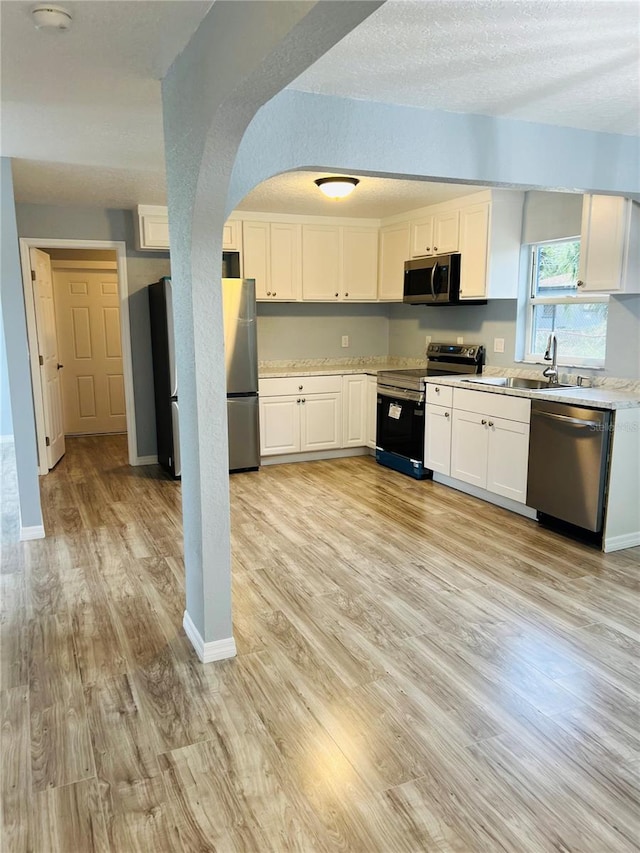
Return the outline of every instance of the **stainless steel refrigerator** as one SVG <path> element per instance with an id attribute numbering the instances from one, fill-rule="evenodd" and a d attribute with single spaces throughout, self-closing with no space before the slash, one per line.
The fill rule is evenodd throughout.
<path id="1" fill-rule="evenodd" d="M 257 470 L 260 462 L 255 281 L 236 278 L 222 279 L 224 323 L 228 432 L 229 438 L 229 472 Z M 148 287 L 149 298 L 154 377 L 158 462 L 175 477 L 180 477 L 179 416 L 178 385 L 175 364 L 171 279 L 166 277 Z"/>

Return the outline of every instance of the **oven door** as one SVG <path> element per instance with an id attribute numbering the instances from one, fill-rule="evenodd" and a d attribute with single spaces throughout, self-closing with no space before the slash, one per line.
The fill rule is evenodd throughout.
<path id="1" fill-rule="evenodd" d="M 377 449 L 387 451 L 417 462 L 423 462 L 424 448 L 425 408 L 424 393 L 381 385 L 377 387 L 377 419 L 376 442 Z"/>

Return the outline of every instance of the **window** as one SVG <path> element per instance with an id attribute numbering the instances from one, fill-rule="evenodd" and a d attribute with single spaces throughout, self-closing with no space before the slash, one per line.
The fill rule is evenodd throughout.
<path id="1" fill-rule="evenodd" d="M 581 293 L 577 285 L 580 250 L 580 239 L 573 239 L 534 244 L 531 247 L 530 276 L 530 288 L 528 304 L 525 360 L 542 361 L 550 333 L 555 333 L 558 343 L 558 362 L 565 365 L 594 367 L 603 366 L 605 358 L 608 303 L 608 297 Z"/>

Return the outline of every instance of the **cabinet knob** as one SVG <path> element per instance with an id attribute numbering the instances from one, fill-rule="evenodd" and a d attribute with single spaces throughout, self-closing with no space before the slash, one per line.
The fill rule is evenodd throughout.
<path id="1" fill-rule="evenodd" d="M 434 251 L 438 251 L 438 247 L 436 246 L 434 246 Z"/>
<path id="2" fill-rule="evenodd" d="M 339 295 L 339 294 L 337 291 L 335 294 L 335 297 L 338 297 Z"/>
<path id="3" fill-rule="evenodd" d="M 487 425 L 487 421 L 484 419 L 482 419 L 481 422 L 482 425 Z"/>
<path id="4" fill-rule="evenodd" d="M 494 426 L 494 422 L 489 421 L 488 425 L 489 427 L 493 427 Z"/>
<path id="5" fill-rule="evenodd" d="M 302 398 L 301 402 L 304 404 L 306 401 L 306 399 L 304 398 Z"/>
<path id="6" fill-rule="evenodd" d="M 271 294 L 275 297 L 277 295 L 275 291 Z"/>
<path id="7" fill-rule="evenodd" d="M 584 281 L 580 280 L 579 279 L 576 283 L 578 287 L 584 287 L 585 283 Z"/>
<path id="8" fill-rule="evenodd" d="M 299 391 L 302 391 L 303 389 L 303 385 L 299 385 L 298 388 Z"/>
<path id="9" fill-rule="evenodd" d="M 301 399 L 299 397 L 297 400 L 298 405 L 299 404 L 301 403 Z"/>
<path id="10" fill-rule="evenodd" d="M 426 251 L 430 251 L 431 249 L 431 247 L 427 246 L 426 249 Z"/>
<path id="11" fill-rule="evenodd" d="M 440 393 L 440 388 L 436 386 L 435 388 L 435 392 L 438 393 Z"/>
<path id="12" fill-rule="evenodd" d="M 267 296 L 271 296 L 271 292 L 269 291 L 267 291 Z"/>
<path id="13" fill-rule="evenodd" d="M 349 294 L 347 291 L 345 294 L 345 297 L 348 297 L 349 295 Z"/>
<path id="14" fill-rule="evenodd" d="M 450 417 L 450 413 L 449 412 L 445 412 L 444 415 L 445 418 L 449 418 Z"/>

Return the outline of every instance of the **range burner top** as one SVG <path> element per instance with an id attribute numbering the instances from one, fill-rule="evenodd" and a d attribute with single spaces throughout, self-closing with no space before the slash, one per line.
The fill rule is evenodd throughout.
<path id="1" fill-rule="evenodd" d="M 427 354 L 427 360 L 424 367 L 379 371 L 378 376 L 378 384 L 418 391 L 423 390 L 426 377 L 460 374 L 481 374 L 484 361 L 485 350 L 482 345 L 472 344 L 456 345 L 444 343 L 434 343 L 428 345 Z"/>

